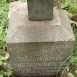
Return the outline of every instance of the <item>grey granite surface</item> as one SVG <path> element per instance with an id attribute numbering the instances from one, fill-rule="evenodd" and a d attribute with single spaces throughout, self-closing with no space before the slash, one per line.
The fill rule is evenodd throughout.
<path id="1" fill-rule="evenodd" d="M 7 48 L 8 52 L 10 55 L 10 57 L 7 62 L 7 66 L 10 66 L 13 70 L 16 75 L 23 76 L 48 76 L 56 74 L 58 71 L 58 70 L 62 71 L 66 64 L 66 61 L 65 61 L 70 54 L 71 56 L 73 49 L 75 40 L 74 37 L 68 17 L 65 11 L 61 10 L 54 9 L 53 18 L 53 20 L 41 21 L 29 21 L 28 17 L 28 13 L 26 3 L 22 3 L 18 2 L 17 3 L 13 3 L 10 5 L 9 18 L 9 23 L 7 33 Z"/>

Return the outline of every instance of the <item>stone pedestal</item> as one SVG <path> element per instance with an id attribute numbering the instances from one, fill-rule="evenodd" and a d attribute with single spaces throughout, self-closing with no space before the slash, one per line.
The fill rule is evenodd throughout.
<path id="1" fill-rule="evenodd" d="M 28 17 L 28 13 L 26 3 L 22 3 L 18 2 L 19 3 L 15 3 L 11 4 L 9 15 L 9 24 L 7 34 L 7 49 L 10 55 L 10 59 L 7 61 L 7 65 L 11 67 L 16 75 L 23 76 L 50 76 L 56 74 L 58 71 L 59 70 L 61 71 L 65 66 L 65 62 L 64 62 L 70 54 L 72 54 L 73 49 L 74 45 L 74 41 L 75 41 L 74 37 L 69 20 L 67 16 L 66 11 L 54 9 L 53 18 L 53 20 L 41 21 L 29 21 Z"/>

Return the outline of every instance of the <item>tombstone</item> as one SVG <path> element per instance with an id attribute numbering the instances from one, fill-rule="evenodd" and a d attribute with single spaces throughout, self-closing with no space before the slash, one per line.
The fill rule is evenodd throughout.
<path id="1" fill-rule="evenodd" d="M 36 1 L 38 2 L 38 0 L 34 0 L 31 1 L 35 2 L 33 7 L 32 4 L 31 6 L 27 8 L 27 3 L 16 2 L 11 4 L 9 12 L 9 23 L 7 33 L 7 41 L 6 39 L 8 54 L 9 52 L 10 57 L 7 61 L 6 67 L 11 67 L 14 73 L 15 74 L 21 77 L 24 76 L 51 76 L 55 75 L 60 71 L 61 71 L 65 68 L 66 64 L 66 60 L 68 56 L 72 54 L 73 49 L 75 40 L 68 17 L 66 11 L 57 9 L 54 8 L 53 10 L 53 20 L 39 21 L 30 21 L 28 17 L 28 9 L 31 10 L 30 8 L 32 7 L 32 9 L 35 5 Z M 48 16 L 47 11 L 46 11 L 45 11 L 44 16 L 46 13 L 46 17 L 52 19 L 52 14 Z M 31 20 L 35 19 L 33 15 L 33 18 L 30 14 L 30 10 L 29 12 L 29 17 L 30 17 L 33 19 Z M 43 15 L 39 15 L 39 16 L 36 14 L 38 16 L 38 20 L 40 20 L 40 17 Z M 41 0 L 39 0 L 40 1 L 36 8 L 38 8 L 39 4 L 41 4 Z M 50 1 L 51 5 L 53 5 L 52 2 L 53 2 L 52 0 Z M 52 7 L 49 7 L 49 10 L 52 10 Z M 33 14 L 35 14 L 35 10 L 33 10 Z M 48 10 L 45 8 L 43 6 L 44 10 Z M 49 2 L 49 1 L 50 0 L 46 0 L 44 1 L 48 1 L 47 3 Z M 51 11 L 48 11 L 48 12 L 52 13 Z M 40 7 L 39 10 L 41 9 Z M 44 0 L 42 0 L 43 2 Z"/>

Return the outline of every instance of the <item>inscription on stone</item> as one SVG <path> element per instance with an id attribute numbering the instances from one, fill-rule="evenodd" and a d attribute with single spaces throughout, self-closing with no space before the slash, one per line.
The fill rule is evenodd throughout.
<path id="1" fill-rule="evenodd" d="M 23 76 L 23 74 L 28 75 L 26 76 L 34 75 L 32 76 L 40 75 L 38 76 L 44 75 L 48 75 L 55 74 L 59 69 L 61 65 L 67 58 L 68 57 L 65 57 L 69 55 L 68 51 L 72 50 L 69 48 L 73 46 L 72 45 L 65 43 L 59 44 L 61 43 L 57 43 L 57 46 L 56 43 L 53 43 L 53 46 L 52 43 L 27 43 L 25 44 L 8 44 L 8 45 L 10 48 L 8 50 L 11 57 L 10 60 L 11 58 L 10 62 L 12 65 L 13 69 L 17 72 L 16 74 L 21 75 Z M 18 73 L 20 72 L 25 68 L 25 70 L 20 74 Z M 64 68 L 65 64 L 63 64 L 62 69 Z M 45 72 L 46 70 L 46 74 L 43 74 L 43 72 Z M 15 60 L 14 58 L 15 56 Z M 26 74 L 25 73 L 26 71 Z"/>

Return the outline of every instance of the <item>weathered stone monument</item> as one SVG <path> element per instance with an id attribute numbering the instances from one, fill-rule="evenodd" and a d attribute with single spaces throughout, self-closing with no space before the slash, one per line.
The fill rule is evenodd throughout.
<path id="1" fill-rule="evenodd" d="M 66 13 L 66 11 L 56 9 L 54 8 L 53 10 L 53 0 L 28 0 L 28 9 L 27 7 L 27 3 L 16 2 L 11 4 L 10 6 L 9 15 L 9 22 L 7 34 L 7 49 L 10 56 L 10 57 L 7 62 L 7 66 L 10 67 L 11 67 L 15 74 L 22 77 L 23 76 L 50 76 L 55 75 L 58 71 L 62 71 L 62 70 L 65 66 L 65 61 L 70 54 L 72 54 L 73 49 L 74 45 L 74 41 L 75 41 L 74 37 L 68 17 Z M 42 20 L 40 21 L 32 21 L 34 20 Z M 52 19 L 53 17 L 53 20 L 48 20 L 51 19 Z"/>

